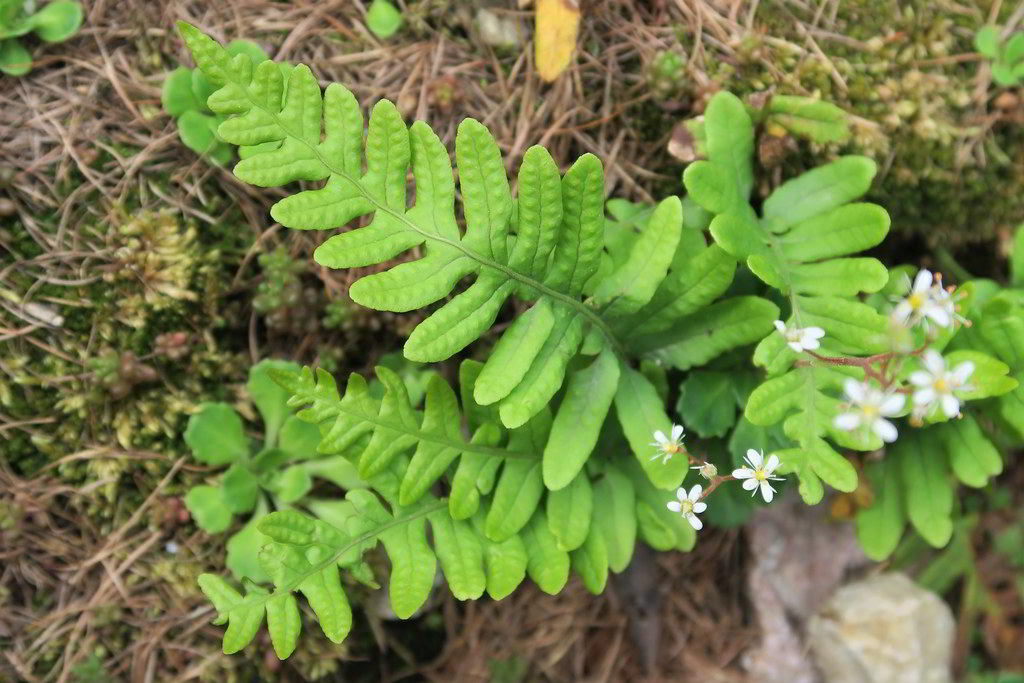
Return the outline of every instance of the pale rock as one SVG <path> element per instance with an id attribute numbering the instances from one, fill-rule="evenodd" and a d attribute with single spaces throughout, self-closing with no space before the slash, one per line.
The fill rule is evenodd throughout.
<path id="1" fill-rule="evenodd" d="M 516 18 L 502 15 L 488 9 L 481 8 L 477 11 L 476 22 L 483 42 L 494 47 L 510 49 L 519 47 L 523 39 L 524 27 Z"/>
<path id="2" fill-rule="evenodd" d="M 950 669 L 955 625 L 950 609 L 937 595 L 922 588 L 901 573 L 885 573 L 841 587 L 808 623 L 808 645 L 826 683 L 946 683 L 952 681 Z"/>

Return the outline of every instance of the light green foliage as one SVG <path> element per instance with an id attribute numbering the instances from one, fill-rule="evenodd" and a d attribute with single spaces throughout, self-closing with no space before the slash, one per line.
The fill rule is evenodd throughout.
<path id="1" fill-rule="evenodd" d="M 270 379 L 270 371 L 299 370 L 297 365 L 282 361 L 263 361 L 251 369 L 247 386 L 249 397 L 263 419 L 264 436 L 258 450 L 252 451 L 241 416 L 229 404 L 205 403 L 190 419 L 183 437 L 197 462 L 213 467 L 228 467 L 215 482 L 192 487 L 185 496 L 185 503 L 197 524 L 208 533 L 221 533 L 230 529 L 236 515 L 249 516 L 247 523 L 227 541 L 227 564 L 236 577 L 259 581 L 268 578 L 257 561 L 258 552 L 266 539 L 257 529 L 258 520 L 272 509 L 282 509 L 303 499 L 312 487 L 314 477 L 330 481 L 347 490 L 365 486 L 349 463 L 341 458 L 318 458 L 319 435 L 316 428 L 292 415 L 287 404 L 291 394 Z"/>
<path id="2" fill-rule="evenodd" d="M 858 470 L 842 451 L 880 451 L 878 431 L 839 429 L 845 380 L 864 378 L 869 359 L 893 359 L 892 382 L 909 380 L 928 345 L 946 350 L 945 363 L 973 363 L 972 386 L 962 387 L 957 401 L 987 401 L 1009 426 L 1024 427 L 1014 373 L 1024 372 L 1017 299 L 981 285 L 964 288 L 980 321 L 970 330 L 896 333 L 890 323 L 890 297 L 906 294 L 904 273 L 857 254 L 879 244 L 890 228 L 883 208 L 860 201 L 877 170 L 866 157 L 846 156 L 790 179 L 754 206 L 755 118 L 769 136 L 790 133 L 824 143 L 848 138 L 847 118 L 835 106 L 805 98 L 778 96 L 752 111 L 726 91 L 713 96 L 695 133 L 703 155 L 683 173 L 688 197 L 668 197 L 652 207 L 605 199 L 602 162 L 588 153 L 561 171 L 547 151 L 537 145 L 525 151 L 513 193 L 497 143 L 481 122 L 464 119 L 456 130 L 454 158 L 423 121 L 407 126 L 391 101 L 378 101 L 366 121 L 353 93 L 334 83 L 323 89 L 304 64 L 288 71 L 226 50 L 188 24 L 178 26 L 212 92 L 204 101 L 221 121 L 215 132 L 225 143 L 253 147 L 233 169 L 238 179 L 263 188 L 308 183 L 272 205 L 271 216 L 287 228 L 330 231 L 313 256 L 324 268 L 373 268 L 349 288 L 353 302 L 383 311 L 431 310 L 410 334 L 402 351 L 410 362 L 441 362 L 471 347 L 483 361 L 461 361 L 457 393 L 440 373 L 404 377 L 382 363 L 373 382 L 353 373 L 342 390 L 327 370 L 270 370 L 300 420 L 318 427 L 304 448 L 352 467 L 365 488 L 349 486 L 344 501 L 306 501 L 311 516 L 285 506 L 302 500 L 316 471 L 284 470 L 275 481 L 272 512 L 246 528 L 262 540 L 260 578 L 241 593 L 221 579 L 206 574 L 201 585 L 228 626 L 224 651 L 236 651 L 252 641 L 265 619 L 279 657 L 293 651 L 300 627 L 295 593 L 302 593 L 331 640 L 343 640 L 352 623 L 338 568 L 369 584 L 375 579 L 363 555 L 380 541 L 390 562 L 389 596 L 396 615 L 409 617 L 427 601 L 438 565 L 458 599 L 507 596 L 528 575 L 544 592 L 559 592 L 573 569 L 590 591 L 602 591 L 610 573 L 626 569 L 638 538 L 661 550 L 692 548 L 699 522 L 668 510 L 695 459 L 703 475 L 721 485 L 705 457 L 728 474 L 754 448 L 778 455 L 810 504 L 822 500 L 825 484 L 848 493 L 858 488 Z M 953 423 L 931 408 L 915 418 L 924 425 L 867 468 L 878 503 L 860 512 L 857 529 L 870 555 L 882 557 L 896 547 L 907 521 L 931 544 L 945 544 L 953 530 L 954 478 L 981 487 L 1002 468 L 986 424 L 969 416 Z M 239 428 L 224 409 L 209 409 L 217 428 L 189 430 L 193 436 L 215 432 L 221 442 L 196 448 L 207 462 L 231 465 L 220 485 L 196 492 L 196 499 L 229 498 L 228 512 L 210 512 L 209 524 L 227 527 L 231 513 L 259 506 L 263 478 L 227 453 L 247 453 Z M 304 438 L 287 433 L 288 419 L 276 395 L 258 403 L 280 450 Z M 698 457 L 685 451 L 666 405 L 681 379 L 678 413 L 708 449 Z M 787 331 L 821 327 L 826 333 L 815 353 L 798 352 L 774 325 L 781 317 Z M 715 520 L 739 524 L 752 510 L 749 497 L 728 493 Z M 495 321 L 513 306 L 518 314 L 494 332 Z"/>
<path id="3" fill-rule="evenodd" d="M 75 34 L 80 28 L 83 18 L 83 12 L 81 3 L 69 0 L 54 0 L 43 5 L 37 9 L 35 0 L 0 0 L 0 72 L 14 76 L 19 76 L 28 73 L 32 66 L 31 56 L 19 38 L 31 34 L 48 43 L 63 42 Z"/>
<path id="4" fill-rule="evenodd" d="M 202 72 L 219 87 L 207 101 L 214 113 L 230 117 L 218 127 L 218 134 L 233 145 L 279 144 L 240 161 L 233 170 L 240 179 L 263 187 L 299 181 L 326 181 L 323 187 L 299 191 L 274 204 L 270 214 L 283 225 L 298 229 L 335 229 L 363 215 L 369 218 L 367 225 L 329 236 L 314 253 L 319 264 L 336 269 L 377 265 L 422 244 L 422 256 L 357 280 L 349 291 L 354 302 L 380 310 L 409 311 L 448 299 L 412 331 L 403 351 L 413 361 L 440 361 L 460 351 L 490 329 L 505 301 L 513 294 L 531 306 L 502 333 L 475 383 L 474 400 L 482 406 L 494 406 L 504 428 L 518 429 L 546 409 L 568 378 L 569 397 L 553 415 L 556 440 L 549 463 L 559 449 L 589 386 L 597 388 L 584 427 L 562 463 L 548 465 L 549 486 L 566 485 L 589 451 L 617 390 L 614 365 L 623 363 L 628 349 L 685 368 L 761 338 L 778 312 L 771 302 L 749 296 L 729 298 L 707 308 L 729 286 L 735 262 L 715 247 L 707 247 L 699 231 L 702 212 L 671 196 L 627 228 L 619 229 L 606 249 L 602 166 L 595 156 L 583 155 L 562 175 L 545 149 L 536 146 L 526 151 L 518 176 L 518 196 L 513 198 L 497 145 L 485 127 L 471 119 L 460 123 L 454 149 L 466 230 L 455 221 L 456 184 L 448 152 L 422 121 L 407 128 L 390 101 L 377 102 L 370 116 L 365 141 L 363 116 L 351 92 L 333 83 L 323 93 L 307 67 L 295 67 L 286 81 L 273 63 L 255 65 L 230 53 L 189 25 L 180 28 Z M 678 487 L 686 467 L 648 462 L 649 435 L 629 441 L 663 489 Z M 625 431 L 637 434 L 654 422 L 641 415 Z M 409 168 L 415 182 L 414 200 L 406 198 Z M 469 278 L 473 283 L 454 294 L 456 284 Z M 636 413 L 619 410 L 620 419 L 633 420 Z M 578 358 L 579 353 L 599 358 L 589 363 Z"/>
<path id="5" fill-rule="evenodd" d="M 231 145 L 218 136 L 217 129 L 226 117 L 214 114 L 207 105 L 207 99 L 217 88 L 199 69 L 179 67 L 169 73 L 164 82 L 161 99 L 165 112 L 176 119 L 180 139 L 188 148 L 219 165 L 230 163 L 234 155 Z M 234 40 L 224 48 L 231 56 L 247 55 L 254 65 L 269 60 L 268 56 L 258 44 L 245 40 Z M 240 157 L 244 158 L 255 151 L 247 146 L 239 150 Z M 291 69 L 288 64 L 280 64 L 283 73 L 287 73 Z"/>
<path id="6" fill-rule="evenodd" d="M 1010 87 L 1020 84 L 1024 79 L 1024 31 L 1017 31 L 1010 35 L 1004 41 L 1001 28 L 994 25 L 986 25 L 978 30 L 974 39 L 975 47 L 980 53 L 991 61 L 991 71 L 993 80 L 999 85 L 1005 87 Z"/>
<path id="7" fill-rule="evenodd" d="M 396 33 L 403 23 L 402 13 L 388 0 L 373 0 L 368 8 L 366 20 L 368 28 L 379 38 L 386 39 Z"/>
<path id="8" fill-rule="evenodd" d="M 750 191 L 752 122 L 741 102 L 728 92 L 714 96 L 705 116 L 709 159 L 689 165 L 683 178 L 690 195 L 715 215 L 709 229 L 719 247 L 743 261 L 764 283 L 783 292 L 789 305 L 787 324 L 801 328 L 817 325 L 829 331 L 821 352 L 868 355 L 886 350 L 886 318 L 856 298 L 860 292 L 874 292 L 887 283 L 887 269 L 875 259 L 848 256 L 879 243 L 888 231 L 888 217 L 882 208 L 868 203 L 850 203 L 866 191 L 876 170 L 873 162 L 863 157 L 845 157 L 784 183 L 766 199 L 759 217 L 747 201 Z M 870 450 L 882 445 L 872 437 L 859 442 L 832 425 L 838 403 L 836 393 L 848 373 L 824 364 L 793 363 L 798 358 L 778 332 L 772 332 L 758 344 L 753 361 L 767 370 L 769 378 L 751 393 L 744 414 L 751 423 L 763 427 L 783 421 L 786 435 L 800 447 L 783 460 L 801 479 L 801 493 L 812 503 L 823 493 L 819 479 L 841 490 L 852 490 L 857 481 L 853 469 L 826 439 L 843 447 Z"/>
<path id="9" fill-rule="evenodd" d="M 369 489 L 351 489 L 342 502 L 314 501 L 307 506 L 315 518 L 293 510 L 275 511 L 256 520 L 255 533 L 261 534 L 261 581 L 271 580 L 273 592 L 248 582 L 244 596 L 218 576 L 203 575 L 201 585 L 228 626 L 224 643 L 225 652 L 236 652 L 253 639 L 265 616 L 276 651 L 281 658 L 293 651 L 299 630 L 292 593 L 301 592 L 311 604 L 326 635 L 339 643 L 351 624 L 338 567 L 371 581 L 361 555 L 381 541 L 391 564 L 388 593 L 394 610 L 402 618 L 413 615 L 429 597 L 437 564 L 457 599 L 476 599 L 486 592 L 496 600 L 508 595 L 528 574 L 545 592 L 559 592 L 573 566 L 590 589 L 599 593 L 610 571 L 622 571 L 629 563 L 638 533 L 664 549 L 690 549 L 694 539 L 692 529 L 664 507 L 674 494 L 654 488 L 633 457 L 618 451 L 622 469 L 608 461 L 589 472 L 580 471 L 566 487 L 545 494 L 540 466 L 551 425 L 550 414 L 544 410 L 523 426 L 509 431 L 500 424 L 493 408 L 475 403 L 472 384 L 479 376 L 481 364 L 465 360 L 461 372 L 461 402 L 440 375 L 431 375 L 422 411 L 415 409 L 400 378 L 385 366 L 376 369 L 383 393 L 376 399 L 361 375 L 352 374 L 342 395 L 328 373 L 277 366 L 265 373 L 286 389 L 302 420 L 319 426 L 319 454 L 353 463 L 364 477 Z M 448 498 L 435 496 L 435 482 L 445 480 Z M 459 425 L 465 423 L 474 431 L 471 439 L 464 438 Z"/>

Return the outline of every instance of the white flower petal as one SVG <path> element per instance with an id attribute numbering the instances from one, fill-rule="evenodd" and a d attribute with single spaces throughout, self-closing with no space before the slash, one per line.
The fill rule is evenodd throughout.
<path id="1" fill-rule="evenodd" d="M 932 273 L 926 269 L 921 269 L 917 274 L 914 280 L 912 290 L 915 293 L 922 293 L 929 289 L 934 279 Z"/>
<path id="2" fill-rule="evenodd" d="M 805 350 L 814 350 L 820 348 L 820 343 L 818 339 L 804 335 L 801 339 L 800 343 Z"/>
<path id="3" fill-rule="evenodd" d="M 701 530 L 703 525 L 701 520 L 693 513 L 689 513 L 686 515 L 686 519 L 695 530 Z"/>
<path id="4" fill-rule="evenodd" d="M 671 439 L 674 441 L 678 441 L 683 434 L 684 430 L 683 425 L 673 425 L 671 432 Z"/>
<path id="5" fill-rule="evenodd" d="M 760 484 L 760 491 L 763 498 L 766 502 L 771 502 L 773 498 L 775 491 L 773 487 L 766 481 L 762 481 Z"/>
<path id="6" fill-rule="evenodd" d="M 844 383 L 844 390 L 848 398 L 855 403 L 862 403 L 866 397 L 867 389 L 866 385 L 852 378 L 848 378 Z"/>
<path id="7" fill-rule="evenodd" d="M 681 504 L 677 501 L 671 501 L 667 503 L 667 507 L 671 512 L 679 513 L 681 509 Z"/>
<path id="8" fill-rule="evenodd" d="M 701 501 L 694 504 L 693 509 L 694 513 L 698 514 L 704 512 L 707 508 L 707 503 Z"/>
<path id="9" fill-rule="evenodd" d="M 746 459 L 752 466 L 755 470 L 761 467 L 764 461 L 763 453 L 754 449 L 748 449 L 746 452 Z"/>
<path id="10" fill-rule="evenodd" d="M 932 386 L 927 386 L 914 393 L 912 397 L 913 403 L 920 407 L 930 406 L 937 398 L 937 393 Z"/>
<path id="11" fill-rule="evenodd" d="M 972 374 L 975 368 L 973 361 L 964 361 L 956 366 L 952 371 L 951 375 L 956 384 L 961 385 L 965 384 Z"/>
<path id="12" fill-rule="evenodd" d="M 895 393 L 886 397 L 881 403 L 879 407 L 879 411 L 882 415 L 889 416 L 893 416 L 899 413 L 903 408 L 905 404 L 905 397 L 903 394 Z"/>
<path id="13" fill-rule="evenodd" d="M 699 500 L 701 496 L 703 490 L 702 485 L 698 484 L 691 488 L 687 497 L 691 502 L 695 502 Z"/>
<path id="14" fill-rule="evenodd" d="M 681 502 L 687 500 L 687 493 L 685 487 L 679 487 L 676 492 L 677 499 Z"/>
<path id="15" fill-rule="evenodd" d="M 906 324 L 906 323 L 912 314 L 913 309 L 908 300 L 904 299 L 897 304 L 892 313 L 892 318 L 902 324 Z"/>
<path id="16" fill-rule="evenodd" d="M 778 332 L 785 334 L 786 329 L 785 324 L 780 320 L 775 320 L 774 325 Z"/>
<path id="17" fill-rule="evenodd" d="M 664 444 L 668 441 L 665 435 L 662 431 L 658 430 L 654 432 L 653 437 L 656 443 L 660 444 Z"/>
<path id="18" fill-rule="evenodd" d="M 936 324 L 941 327 L 949 327 L 953 321 L 948 311 L 941 307 L 936 305 L 930 305 L 924 310 L 924 314 Z"/>
<path id="19" fill-rule="evenodd" d="M 925 370 L 916 370 L 909 377 L 910 383 L 916 386 L 930 386 L 933 382 L 933 376 Z"/>
<path id="20" fill-rule="evenodd" d="M 862 418 L 860 414 L 850 412 L 852 413 L 844 413 L 837 416 L 834 421 L 834 425 L 838 428 L 847 431 L 851 431 L 858 428 L 860 426 Z"/>
<path id="21" fill-rule="evenodd" d="M 932 349 L 927 349 L 924 354 L 922 359 L 924 365 L 933 376 L 939 375 L 945 372 L 946 364 L 940 353 Z"/>
<path id="22" fill-rule="evenodd" d="M 803 349 L 802 345 L 796 341 L 790 341 L 786 343 L 793 351 L 797 353 L 802 353 Z"/>
<path id="23" fill-rule="evenodd" d="M 766 475 L 770 475 L 778 468 L 781 463 L 777 455 L 773 453 L 768 458 L 763 468 Z"/>
<path id="24" fill-rule="evenodd" d="M 960 404 L 957 398 L 950 394 L 944 394 L 941 399 L 941 404 L 944 414 L 949 418 L 954 417 L 960 413 Z"/>
<path id="25" fill-rule="evenodd" d="M 813 339 L 820 339 L 825 336 L 825 332 L 823 328 L 816 326 L 812 326 L 804 329 L 804 334 L 808 336 Z"/>
<path id="26" fill-rule="evenodd" d="M 749 479 L 755 477 L 755 473 L 752 469 L 745 467 L 733 469 L 732 476 L 735 479 Z"/>
<path id="27" fill-rule="evenodd" d="M 750 478 L 743 481 L 742 487 L 744 490 L 751 491 L 755 490 L 759 485 L 758 481 L 754 478 Z"/>
<path id="28" fill-rule="evenodd" d="M 874 420 L 871 426 L 872 430 L 885 442 L 890 443 L 897 441 L 898 433 L 896 428 L 890 421 L 880 418 Z"/>

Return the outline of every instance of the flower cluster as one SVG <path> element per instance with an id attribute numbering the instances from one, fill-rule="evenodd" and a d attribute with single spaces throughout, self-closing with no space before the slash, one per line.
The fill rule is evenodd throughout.
<path id="1" fill-rule="evenodd" d="M 771 454 L 766 460 L 763 451 L 748 449 L 744 458 L 746 465 L 733 470 L 731 476 L 720 476 L 716 467 L 711 463 L 689 456 L 691 462 L 696 463 L 690 468 L 697 471 L 701 476 L 711 483 L 706 491 L 702 485 L 694 485 L 689 490 L 681 486 L 676 490 L 676 500 L 667 503 L 667 508 L 673 512 L 680 514 L 695 530 L 699 530 L 704 526 L 698 515 L 708 509 L 704 499 L 725 481 L 740 480 L 744 489 L 752 492 L 752 496 L 760 492 L 765 502 L 771 502 L 777 490 L 769 482 L 783 480 L 774 474 L 782 463 L 776 454 Z M 669 438 L 660 430 L 654 432 L 654 441 L 651 445 L 659 450 L 651 459 L 661 458 L 666 463 L 675 454 L 685 452 L 682 440 L 684 430 L 681 425 L 672 425 Z"/>
<path id="2" fill-rule="evenodd" d="M 797 327 L 776 319 L 775 328 L 790 349 L 799 354 L 806 353 L 813 358 L 796 362 L 806 364 L 825 364 L 861 369 L 864 379 L 847 378 L 843 386 L 845 400 L 833 423 L 835 428 L 845 431 L 863 431 L 874 435 L 887 444 L 898 440 L 898 430 L 892 419 L 910 413 L 912 424 L 919 424 L 927 417 L 940 413 L 948 419 L 959 416 L 964 393 L 974 390 L 969 381 L 975 369 L 974 362 L 964 361 L 950 368 L 940 352 L 928 346 L 937 339 L 931 331 L 968 323 L 958 311 L 957 296 L 952 288 L 944 289 L 940 276 L 922 268 L 911 283 L 908 295 L 897 303 L 890 315 L 893 322 L 912 339 L 911 330 L 918 326 L 925 334 L 925 342 L 920 348 L 889 352 L 862 358 L 814 354 L 827 334 L 820 326 Z M 685 518 L 695 530 L 703 527 L 698 515 L 708 509 L 704 499 L 725 481 L 741 480 L 743 489 L 762 496 L 765 502 L 771 502 L 777 492 L 771 482 L 782 480 L 775 473 L 781 465 L 778 455 L 747 449 L 744 466 L 734 469 L 730 475 L 721 476 L 714 465 L 688 454 L 682 443 L 684 428 L 673 424 L 669 436 L 656 430 L 652 444 L 659 450 L 651 457 L 666 463 L 677 454 L 686 455 L 697 472 L 710 483 L 706 486 L 680 487 L 667 507 Z M 921 368 L 907 367 L 919 359 Z"/>

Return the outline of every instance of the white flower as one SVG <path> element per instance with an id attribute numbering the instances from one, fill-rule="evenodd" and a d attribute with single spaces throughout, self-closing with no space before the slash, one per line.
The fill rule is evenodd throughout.
<path id="1" fill-rule="evenodd" d="M 671 501 L 667 503 L 667 508 L 671 511 L 681 514 L 695 530 L 700 530 L 703 525 L 697 514 L 704 512 L 707 508 L 707 504 L 700 500 L 703 489 L 701 485 L 694 485 L 687 494 L 685 487 L 679 487 L 676 493 L 677 501 Z"/>
<path id="2" fill-rule="evenodd" d="M 694 466 L 689 469 L 697 470 L 702 477 L 708 480 L 712 479 L 719 473 L 715 465 L 709 462 L 704 462 L 698 465 Z"/>
<path id="3" fill-rule="evenodd" d="M 177 542 L 173 541 L 168 541 L 165 545 L 165 551 L 170 554 L 176 554 L 180 551 L 180 547 Z"/>
<path id="4" fill-rule="evenodd" d="M 954 320 L 948 306 L 942 297 L 950 295 L 941 288 L 941 278 L 935 285 L 936 279 L 928 269 L 921 269 L 915 277 L 910 294 L 898 303 L 892 313 L 893 318 L 902 325 L 912 326 L 923 320 L 932 322 L 941 327 L 949 327 Z"/>
<path id="5" fill-rule="evenodd" d="M 851 378 L 846 380 L 844 388 L 852 409 L 837 416 L 834 423 L 837 428 L 849 431 L 857 429 L 863 426 L 869 428 L 885 442 L 894 442 L 898 435 L 896 428 L 886 417 L 896 416 L 903 408 L 906 399 L 902 394 L 886 393 L 866 383 Z"/>
<path id="6" fill-rule="evenodd" d="M 753 491 L 752 495 L 756 495 L 758 487 L 765 502 L 772 502 L 775 491 L 768 480 L 782 480 L 782 477 L 772 476 L 781 463 L 777 455 L 772 454 L 765 463 L 763 452 L 752 449 L 747 449 L 745 460 L 748 466 L 735 469 L 732 474 L 735 479 L 744 480 L 742 486 L 744 490 Z"/>
<path id="7" fill-rule="evenodd" d="M 924 369 L 913 372 L 908 380 L 919 389 L 913 393 L 913 400 L 920 415 L 927 414 L 938 403 L 948 419 L 960 415 L 960 402 L 954 393 L 968 388 L 966 384 L 974 370 L 974 362 L 964 361 L 951 370 L 947 370 L 946 363 L 942 356 L 933 349 L 928 349 L 923 356 Z"/>
<path id="8" fill-rule="evenodd" d="M 780 320 L 775 320 L 774 324 L 776 328 L 793 351 L 799 353 L 805 350 L 811 350 L 819 348 L 820 344 L 819 340 L 826 334 L 822 328 L 814 326 L 803 328 L 789 328 Z"/>
<path id="9" fill-rule="evenodd" d="M 663 464 L 668 462 L 672 456 L 683 451 L 682 437 L 684 432 L 683 425 L 673 425 L 671 429 L 671 438 L 666 437 L 662 431 L 658 430 L 654 432 L 653 436 L 655 440 L 650 445 L 659 449 L 658 453 L 651 457 L 651 460 L 661 457 Z"/>
<path id="10" fill-rule="evenodd" d="M 932 294 L 935 305 L 942 309 L 949 317 L 951 321 L 964 325 L 970 325 L 966 318 L 958 312 L 959 302 L 964 298 L 965 294 L 962 290 L 958 290 L 954 293 L 943 288 L 941 282 L 941 276 L 936 276 L 936 284 L 934 285 Z"/>

